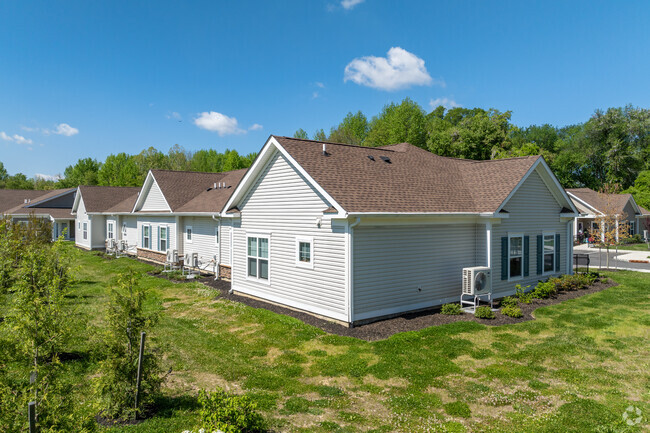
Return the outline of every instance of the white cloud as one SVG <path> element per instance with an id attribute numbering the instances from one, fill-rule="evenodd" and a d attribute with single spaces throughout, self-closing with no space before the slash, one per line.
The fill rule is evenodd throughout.
<path id="1" fill-rule="evenodd" d="M 455 100 L 447 98 L 448 97 L 444 97 L 442 98 L 431 99 L 429 103 L 429 104 L 432 110 L 441 105 L 446 109 L 449 109 L 457 107 L 461 107 L 462 106 L 455 101 Z"/>
<path id="2" fill-rule="evenodd" d="M 59 124 L 54 132 L 55 134 L 67 136 L 71 136 L 75 135 L 79 133 L 79 129 L 69 126 L 71 125 L 64 123 L 60 123 L 62 124 Z"/>
<path id="3" fill-rule="evenodd" d="M 344 83 L 349 80 L 361 85 L 388 91 L 396 90 L 416 85 L 424 85 L 439 84 L 444 87 L 444 82 L 435 82 L 426 69 L 424 60 L 409 52 L 399 47 L 391 47 L 386 57 L 368 56 L 354 59 L 346 66 L 344 74 Z"/>
<path id="4" fill-rule="evenodd" d="M 171 113 L 164 116 L 168 119 L 173 119 L 180 120 L 182 119 L 181 115 L 177 112 L 171 112 Z"/>
<path id="5" fill-rule="evenodd" d="M 341 3 L 341 5 L 344 9 L 349 10 L 353 8 L 364 1 L 365 0 L 342 0 Z"/>
<path id="6" fill-rule="evenodd" d="M 315 91 L 312 94 L 312 99 L 315 99 L 319 97 L 319 93 Z"/>
<path id="7" fill-rule="evenodd" d="M 209 112 L 201 112 L 198 117 L 194 119 L 194 124 L 200 128 L 205 129 L 209 131 L 216 132 L 221 136 L 232 134 L 239 134 L 247 132 L 239 128 L 237 118 L 227 116 L 217 112 L 211 111 Z"/>
<path id="8" fill-rule="evenodd" d="M 56 181 L 62 179 L 62 176 L 59 174 L 55 175 L 51 175 L 39 173 L 37 173 L 34 175 L 36 178 L 40 178 L 47 181 Z"/>
<path id="9" fill-rule="evenodd" d="M 259 124 L 256 123 L 251 126 L 252 127 L 247 128 L 251 131 L 263 130 L 263 126 Z"/>
<path id="10" fill-rule="evenodd" d="M 29 145 L 33 143 L 34 142 L 30 139 L 26 138 L 23 136 L 16 134 L 12 136 L 10 136 L 3 131 L 0 131 L 0 139 L 7 141 L 14 142 L 18 144 L 25 144 Z"/>
<path id="11" fill-rule="evenodd" d="M 317 82 L 315 83 L 317 87 L 321 88 L 325 88 L 325 85 L 321 82 Z"/>

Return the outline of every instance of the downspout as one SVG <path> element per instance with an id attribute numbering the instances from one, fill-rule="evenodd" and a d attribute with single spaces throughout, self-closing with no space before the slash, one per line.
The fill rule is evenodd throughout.
<path id="1" fill-rule="evenodd" d="M 217 257 L 215 261 L 215 280 L 219 280 L 219 272 L 221 257 L 221 245 L 222 241 L 221 236 L 222 236 L 221 225 L 221 218 L 217 219 L 216 215 L 212 215 L 212 218 L 218 225 L 217 233 L 218 237 L 218 242 Z"/>
<path id="2" fill-rule="evenodd" d="M 356 221 L 348 226 L 349 236 L 349 255 L 350 253 L 349 262 L 349 273 L 348 277 L 349 297 L 349 314 L 350 326 L 353 327 L 353 314 L 354 310 L 353 283 L 354 261 L 353 233 L 353 229 L 359 225 L 361 221 L 361 217 L 356 217 Z"/>
<path id="3" fill-rule="evenodd" d="M 492 232 L 492 222 L 487 220 L 486 225 L 486 244 L 487 242 L 486 249 L 486 265 L 489 269 L 491 266 L 491 262 L 492 262 L 491 258 Z"/>

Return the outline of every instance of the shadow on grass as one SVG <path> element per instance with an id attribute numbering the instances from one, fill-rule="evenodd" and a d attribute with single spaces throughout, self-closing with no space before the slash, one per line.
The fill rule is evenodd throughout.
<path id="1" fill-rule="evenodd" d="M 174 417 L 178 411 L 194 411 L 200 408 L 197 397 L 190 395 L 182 395 L 180 396 L 162 396 L 156 399 L 155 403 L 154 414 L 155 417 L 168 418 Z"/>

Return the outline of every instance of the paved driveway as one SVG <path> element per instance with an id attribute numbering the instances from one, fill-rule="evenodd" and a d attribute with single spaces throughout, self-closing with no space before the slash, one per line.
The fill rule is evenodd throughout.
<path id="1" fill-rule="evenodd" d="M 581 246 L 577 247 L 574 247 L 574 254 L 589 254 L 590 260 L 590 269 L 607 268 L 607 257 L 609 253 L 609 267 L 613 269 L 620 269 L 633 270 L 643 272 L 650 272 L 650 263 L 633 263 L 623 260 L 618 260 L 617 257 L 631 253 L 631 251 L 619 250 L 617 255 L 616 250 L 610 250 L 608 254 L 606 249 L 590 248 Z M 646 259 L 650 261 L 646 256 L 650 256 L 650 250 L 648 253 L 642 252 L 636 252 L 634 258 Z"/>

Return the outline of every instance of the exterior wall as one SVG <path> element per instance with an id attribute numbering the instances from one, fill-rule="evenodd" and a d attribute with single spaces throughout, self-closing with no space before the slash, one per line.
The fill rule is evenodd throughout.
<path id="1" fill-rule="evenodd" d="M 567 267 L 567 254 L 572 244 L 572 238 L 567 243 L 567 224 L 573 225 L 573 221 L 567 222 L 560 221 L 560 212 L 562 207 L 556 200 L 548 189 L 538 173 L 534 170 L 503 208 L 509 212 L 509 218 L 502 220 L 501 224 L 493 225 L 492 244 L 492 286 L 495 297 L 507 296 L 514 293 L 516 284 L 534 287 L 539 280 L 546 279 L 551 276 L 571 272 Z M 509 233 L 520 233 L 529 237 L 529 276 L 511 280 L 502 280 L 501 274 L 502 266 L 507 266 L 507 261 L 502 264 L 501 249 L 501 237 L 507 237 Z M 560 271 L 541 275 L 537 274 L 537 236 L 547 232 L 560 235 Z"/>
<path id="2" fill-rule="evenodd" d="M 170 210 L 162 193 L 157 183 L 154 179 L 150 188 L 146 193 L 146 197 L 144 201 L 140 210 L 143 211 L 168 211 Z"/>
<path id="3" fill-rule="evenodd" d="M 241 211 L 241 219 L 233 222 L 233 248 L 232 287 L 236 291 L 339 320 L 348 321 L 346 279 L 346 242 L 345 225 L 333 225 L 329 219 L 323 218 L 323 211 L 330 206 L 306 181 L 283 156 L 276 152 L 242 201 L 237 205 Z M 269 281 L 255 279 L 247 277 L 247 235 L 266 235 L 269 239 Z M 297 236 L 314 238 L 312 251 L 313 269 L 297 266 L 296 241 Z M 316 222 L 318 218 L 323 219 L 319 229 Z"/>
<path id="4" fill-rule="evenodd" d="M 636 227 L 636 223 L 637 217 L 636 219 L 635 211 L 632 205 L 631 200 L 629 200 L 624 209 L 625 218 L 624 218 L 628 225 L 629 226 L 630 224 L 634 226 L 633 229 L 634 230 L 632 234 L 634 234 L 638 233 L 638 227 Z"/>
<path id="5" fill-rule="evenodd" d="M 182 233 L 181 238 L 182 242 L 182 246 L 179 250 L 179 254 L 194 253 L 198 253 L 199 259 L 206 266 L 204 270 L 212 272 L 216 269 L 216 265 L 218 261 L 219 245 L 216 243 L 215 230 L 218 226 L 218 222 L 209 217 L 183 217 L 181 220 L 181 227 Z M 192 226 L 192 239 L 189 243 L 186 238 L 186 226 Z M 211 266 L 206 264 L 212 260 Z"/>
<path id="6" fill-rule="evenodd" d="M 71 227 L 75 228 L 75 220 L 57 220 L 52 223 L 53 237 L 54 240 L 58 239 L 58 237 L 62 235 L 65 229 L 64 240 L 74 240 L 74 236 L 71 237 Z"/>
<path id="7" fill-rule="evenodd" d="M 159 236 L 158 229 L 161 225 L 165 225 L 169 228 L 168 241 L 169 244 L 167 249 L 177 249 L 175 216 L 137 216 L 137 238 L 138 256 L 142 256 L 147 251 L 155 253 L 149 257 L 150 259 L 160 258 L 163 263 L 166 257 L 166 251 L 159 251 L 158 246 Z M 142 244 L 142 229 L 143 225 L 151 225 L 151 248 L 145 249 Z M 158 255 L 154 254 L 159 253 Z"/>
<path id="8" fill-rule="evenodd" d="M 221 223 L 220 244 L 221 242 L 220 258 L 220 262 L 222 265 L 231 266 L 231 259 L 232 253 L 231 249 L 232 233 L 232 220 L 228 218 L 222 218 Z"/>
<path id="9" fill-rule="evenodd" d="M 485 226 L 476 224 L 404 225 L 365 227 L 362 222 L 353 232 L 353 292 L 354 320 L 360 320 L 429 307 L 459 300 L 462 286 L 462 268 L 484 265 L 484 253 L 477 253 L 478 239 L 485 239 Z"/>
<path id="10" fill-rule="evenodd" d="M 79 247 L 85 249 L 91 249 L 92 230 L 91 223 L 86 211 L 82 196 L 80 198 L 75 218 L 76 230 L 75 244 Z M 87 235 L 87 239 L 84 239 L 83 234 L 84 233 L 83 228 L 85 222 L 88 226 Z"/>
<path id="11" fill-rule="evenodd" d="M 106 245 L 106 217 L 103 215 L 90 215 L 91 225 L 91 231 L 90 229 L 91 237 L 92 249 L 104 249 Z"/>
<path id="12" fill-rule="evenodd" d="M 128 250 L 129 254 L 136 254 L 136 247 L 139 243 L 137 226 L 137 217 L 129 215 L 120 216 L 120 239 L 127 241 Z M 124 234 L 122 225 L 126 223 L 126 237 Z"/>

